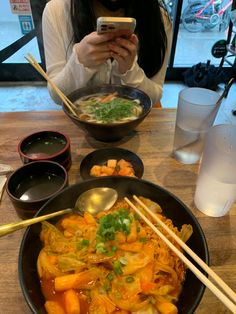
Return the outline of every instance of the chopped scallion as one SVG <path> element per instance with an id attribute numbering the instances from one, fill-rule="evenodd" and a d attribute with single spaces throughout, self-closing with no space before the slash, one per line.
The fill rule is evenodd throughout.
<path id="1" fill-rule="evenodd" d="M 122 267 L 120 261 L 119 262 L 118 260 L 114 262 L 113 265 L 113 269 L 116 275 L 122 275 L 123 273 Z"/>
<path id="2" fill-rule="evenodd" d="M 114 280 L 113 279 L 113 274 L 112 273 L 108 273 L 107 277 L 106 278 L 110 281 Z"/>
<path id="3" fill-rule="evenodd" d="M 132 283 L 135 279 L 133 278 L 135 277 L 130 276 L 126 277 L 125 281 L 128 283 Z"/>

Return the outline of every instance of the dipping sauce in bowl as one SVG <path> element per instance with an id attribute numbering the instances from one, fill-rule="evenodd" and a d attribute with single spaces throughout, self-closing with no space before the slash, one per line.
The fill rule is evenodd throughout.
<path id="1" fill-rule="evenodd" d="M 71 161 L 70 140 L 68 136 L 59 132 L 55 131 L 41 131 L 29 135 L 20 141 L 18 147 L 18 151 L 21 159 L 24 164 L 32 161 L 45 160 L 49 160 L 57 162 L 61 164 L 67 170 L 69 170 L 71 165 Z"/>
<path id="2" fill-rule="evenodd" d="M 32 162 L 21 167 L 14 171 L 8 179 L 6 185 L 6 190 L 9 197 L 15 209 L 17 214 L 20 218 L 25 219 L 32 218 L 40 207 L 45 203 L 68 185 L 68 176 L 66 171 L 64 167 L 59 164 L 55 162 L 49 161 L 39 161 L 35 162 Z"/>

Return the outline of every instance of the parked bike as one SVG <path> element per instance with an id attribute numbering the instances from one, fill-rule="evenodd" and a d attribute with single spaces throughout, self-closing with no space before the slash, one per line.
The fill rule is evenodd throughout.
<path id="1" fill-rule="evenodd" d="M 231 7 L 233 0 L 227 0 L 226 2 L 222 0 L 210 0 L 206 1 L 196 0 L 190 0 L 189 3 L 182 13 L 182 21 L 184 28 L 190 32 L 199 32 L 199 31 L 211 29 L 217 26 L 219 27 L 219 31 L 224 31 L 229 27 Z"/>

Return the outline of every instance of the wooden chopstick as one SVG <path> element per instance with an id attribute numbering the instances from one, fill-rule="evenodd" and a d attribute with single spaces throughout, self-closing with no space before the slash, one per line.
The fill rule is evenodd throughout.
<path id="1" fill-rule="evenodd" d="M 58 94 L 60 94 L 63 99 L 74 109 L 76 109 L 76 107 L 63 93 L 56 85 L 48 76 L 44 70 L 42 68 L 37 62 L 35 58 L 29 53 L 28 52 L 28 57 L 30 58 L 26 58 L 39 72 L 40 74 L 44 76 L 44 77 L 52 86 Z"/>
<path id="2" fill-rule="evenodd" d="M 202 273 L 201 273 L 199 269 L 195 267 L 187 257 L 183 255 L 183 253 L 178 250 L 166 237 L 161 231 L 156 228 L 154 224 L 131 202 L 126 196 L 125 200 L 130 206 L 146 223 L 172 250 L 187 266 L 196 276 L 199 280 L 215 294 L 222 303 L 224 303 L 227 308 L 233 312 L 231 313 L 236 313 L 236 305 L 224 294 Z"/>
<path id="3" fill-rule="evenodd" d="M 48 76 L 46 73 L 31 54 L 27 53 L 28 57 L 25 56 L 25 59 L 41 74 L 48 82 L 53 88 L 58 95 L 68 108 L 70 110 L 73 115 L 77 116 L 77 115 L 74 109 L 76 109 L 75 105 L 70 101 L 56 85 Z"/>
<path id="4" fill-rule="evenodd" d="M 141 201 L 138 197 L 134 195 L 133 197 L 135 201 L 139 203 L 146 211 L 165 231 L 171 235 L 176 242 L 191 256 L 206 273 L 214 279 L 214 280 L 218 285 L 231 299 L 233 301 L 236 303 L 236 294 L 218 275 L 189 247 L 164 223 Z"/>

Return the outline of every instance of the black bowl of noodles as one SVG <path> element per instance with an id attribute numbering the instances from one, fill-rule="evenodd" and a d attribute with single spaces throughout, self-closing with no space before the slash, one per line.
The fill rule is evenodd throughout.
<path id="1" fill-rule="evenodd" d="M 77 116 L 73 115 L 65 104 L 63 102 L 63 109 L 66 115 L 78 126 L 86 130 L 89 135 L 99 141 L 108 142 L 117 141 L 132 133 L 139 124 L 143 121 L 150 111 L 152 107 L 152 102 L 149 96 L 140 90 L 132 87 L 121 85 L 104 85 L 102 86 L 86 87 L 76 90 L 67 97 L 74 103 L 78 109 L 76 110 Z"/>
<path id="2" fill-rule="evenodd" d="M 193 232 L 187 243 L 187 244 L 200 258 L 208 264 L 209 260 L 208 248 L 204 234 L 197 220 L 188 207 L 183 203 L 174 195 L 165 189 L 150 182 L 141 179 L 126 177 L 103 177 L 80 182 L 65 189 L 56 196 L 48 201 L 38 212 L 36 216 L 43 215 L 69 207 L 73 207 L 78 196 L 85 191 L 95 187 L 111 187 L 117 190 L 120 199 L 127 195 L 131 199 L 131 195 L 143 196 L 159 203 L 165 216 L 171 219 L 173 223 L 179 230 L 183 224 L 192 224 Z M 41 224 L 39 223 L 29 227 L 24 234 L 20 248 L 18 264 L 19 278 L 20 283 L 23 294 L 28 305 L 33 313 L 45 314 L 46 311 L 44 307 L 45 299 L 41 291 L 40 281 L 37 271 L 37 259 L 42 246 L 40 239 Z M 179 313 L 186 314 L 194 313 L 203 295 L 205 287 L 190 270 L 187 270 L 185 280 L 183 284 L 182 291 L 176 304 Z M 49 220 L 51 224 L 55 224 L 62 217 Z M 80 314 L 84 314 L 82 309 Z"/>

